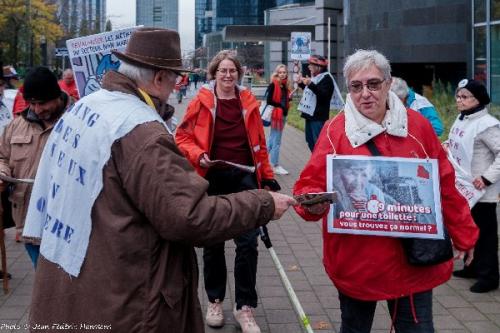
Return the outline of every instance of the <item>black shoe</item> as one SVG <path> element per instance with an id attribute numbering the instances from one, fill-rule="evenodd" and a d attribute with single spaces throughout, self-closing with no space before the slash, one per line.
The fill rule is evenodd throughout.
<path id="1" fill-rule="evenodd" d="M 453 276 L 461 278 L 475 278 L 476 276 L 477 275 L 470 270 L 464 269 L 461 270 L 457 270 L 453 272 Z"/>
<path id="2" fill-rule="evenodd" d="M 0 280 L 1 282 L 4 278 L 4 273 L 1 269 L 0 271 Z M 9 273 L 7 273 L 7 278 L 10 280 L 12 277 L 13 276 Z"/>
<path id="3" fill-rule="evenodd" d="M 470 291 L 474 293 L 484 293 L 497 289 L 499 286 L 499 284 L 489 284 L 481 282 L 476 282 L 475 284 L 470 287 Z"/>

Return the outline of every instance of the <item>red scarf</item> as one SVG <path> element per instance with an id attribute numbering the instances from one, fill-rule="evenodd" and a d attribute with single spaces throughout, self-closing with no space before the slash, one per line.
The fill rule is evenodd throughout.
<path id="1" fill-rule="evenodd" d="M 275 107 L 272 113 L 271 120 L 271 128 L 276 129 L 274 130 L 282 131 L 284 126 L 283 115 L 283 110 L 279 107 Z M 281 104 L 282 94 L 281 86 L 287 86 L 287 79 L 285 79 L 280 82 L 279 80 L 273 80 L 274 88 L 272 99 L 274 103 Z M 289 110 L 289 99 L 287 95 L 286 102 L 286 106 Z M 287 90 L 288 93 L 288 87 Z"/>

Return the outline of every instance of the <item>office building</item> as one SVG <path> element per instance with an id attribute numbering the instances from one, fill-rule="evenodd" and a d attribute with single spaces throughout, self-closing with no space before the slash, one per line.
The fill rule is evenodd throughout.
<path id="1" fill-rule="evenodd" d="M 74 37 L 91 34 L 103 32 L 105 28 L 106 18 L 106 0 L 55 0 L 58 9 L 57 14 L 59 19 L 65 30 L 66 36 Z"/>
<path id="2" fill-rule="evenodd" d="M 500 107 L 500 0 L 471 0 L 471 5 L 473 9 L 473 14 L 471 15 L 472 23 L 472 55 L 471 59 L 474 78 L 483 82 L 487 86 L 493 104 Z"/>
<path id="3" fill-rule="evenodd" d="M 136 25 L 143 25 L 149 27 L 155 27 L 172 29 L 178 31 L 178 0 L 136 0 Z"/>

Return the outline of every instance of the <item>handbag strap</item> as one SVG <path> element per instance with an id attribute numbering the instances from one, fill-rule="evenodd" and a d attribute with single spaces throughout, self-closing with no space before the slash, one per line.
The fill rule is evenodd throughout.
<path id="1" fill-rule="evenodd" d="M 374 143 L 372 139 L 370 139 L 370 140 L 366 142 L 367 147 L 372 155 L 375 156 L 380 156 L 381 154 L 380 152 Z"/>

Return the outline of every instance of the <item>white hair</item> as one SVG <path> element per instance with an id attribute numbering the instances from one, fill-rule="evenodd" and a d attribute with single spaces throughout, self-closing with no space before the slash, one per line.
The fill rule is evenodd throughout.
<path id="1" fill-rule="evenodd" d="M 368 68 L 374 65 L 381 71 L 383 75 L 385 80 L 389 80 L 391 77 L 391 67 L 387 58 L 376 50 L 367 50 L 359 49 L 354 53 L 347 58 L 344 65 L 343 72 L 344 77 L 346 81 L 346 85 L 349 85 L 349 77 L 353 74 L 357 72 Z"/>
<path id="2" fill-rule="evenodd" d="M 409 88 L 406 81 L 404 79 L 397 77 L 392 77 L 391 91 L 395 93 L 399 98 L 403 100 L 407 97 L 409 92 Z"/>
<path id="3" fill-rule="evenodd" d="M 137 83 L 141 82 L 146 83 L 153 81 L 154 77 L 158 70 L 152 68 L 140 67 L 136 65 L 129 63 L 125 62 L 122 60 L 119 67 L 118 72 L 124 75 L 133 80 Z"/>

